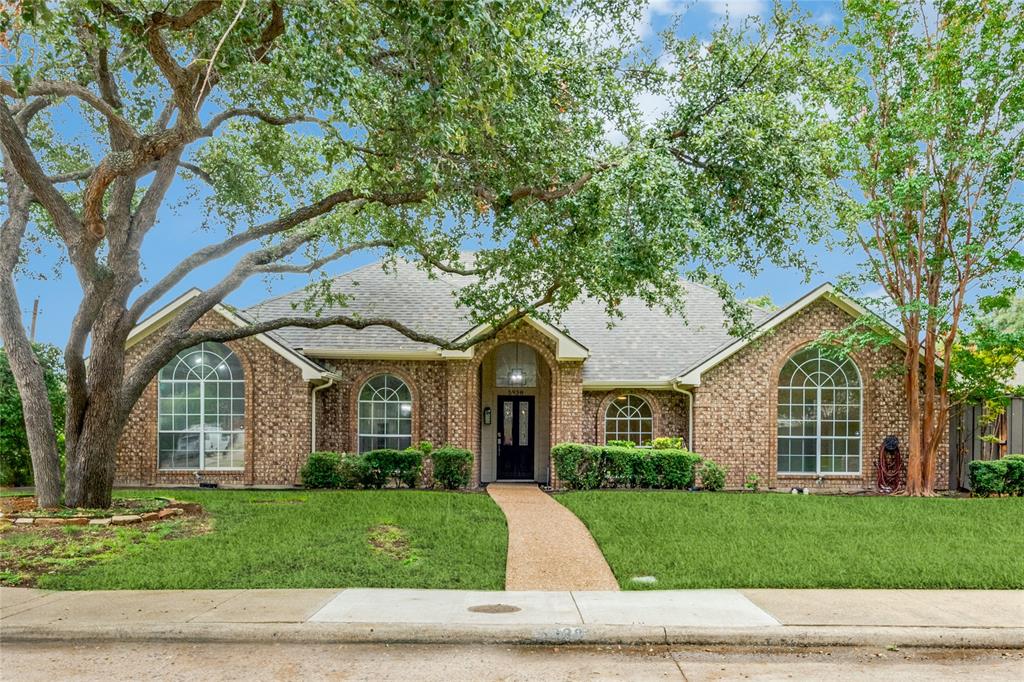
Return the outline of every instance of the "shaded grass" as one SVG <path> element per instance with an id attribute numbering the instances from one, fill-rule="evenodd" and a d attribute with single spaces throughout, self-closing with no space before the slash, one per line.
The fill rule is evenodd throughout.
<path id="1" fill-rule="evenodd" d="M 163 589 L 377 587 L 502 589 L 504 582 L 507 531 L 503 515 L 487 495 L 415 491 L 265 491 L 134 490 L 117 492 L 125 497 L 169 496 L 179 500 L 199 502 L 210 516 L 211 531 L 205 535 L 146 545 L 140 549 L 75 573 L 47 576 L 39 580 L 39 586 L 58 589 Z M 386 525 L 400 529 L 412 561 L 400 561 L 374 547 L 369 539 L 375 528 Z"/>
<path id="2" fill-rule="evenodd" d="M 49 582 L 59 575 L 80 572 L 90 565 L 112 560 L 150 544 L 205 531 L 201 519 L 196 518 L 181 518 L 131 526 L 8 526 L 0 529 L 0 585 L 29 587 Z"/>
<path id="3" fill-rule="evenodd" d="M 652 589 L 743 587 L 788 588 L 1024 588 L 1024 498 L 972 499 L 854 497 L 757 494 L 592 491 L 561 494 L 556 498 L 586 523 L 624 589 Z M 634 576 L 655 576 L 654 586 L 630 582 Z"/>

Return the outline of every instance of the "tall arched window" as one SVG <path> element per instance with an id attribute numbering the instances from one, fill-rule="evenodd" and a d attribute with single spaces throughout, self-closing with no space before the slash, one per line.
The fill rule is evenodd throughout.
<path id="1" fill-rule="evenodd" d="M 358 439 L 360 452 L 386 448 L 403 449 L 410 446 L 412 442 L 412 406 L 411 393 L 408 387 L 403 381 L 392 375 L 380 374 L 369 379 L 360 390 L 358 405 Z"/>
<path id="2" fill-rule="evenodd" d="M 861 432 L 862 426 L 861 403 L 862 390 L 860 376 L 855 364 L 848 358 L 839 360 L 824 355 L 816 348 L 810 347 L 797 352 L 787 361 L 780 374 L 778 394 L 778 474 L 859 474 L 861 466 Z"/>
<path id="3" fill-rule="evenodd" d="M 245 406 L 243 370 L 236 356 L 223 343 L 205 342 L 197 346 L 182 351 L 158 374 L 158 464 L 160 469 L 240 469 L 244 467 L 244 428 Z"/>
<path id="4" fill-rule="evenodd" d="M 605 415 L 605 442 L 612 441 L 631 441 L 637 445 L 646 446 L 651 444 L 653 436 L 653 416 L 651 408 L 647 401 L 636 395 L 629 394 L 619 396 L 608 405 Z"/>

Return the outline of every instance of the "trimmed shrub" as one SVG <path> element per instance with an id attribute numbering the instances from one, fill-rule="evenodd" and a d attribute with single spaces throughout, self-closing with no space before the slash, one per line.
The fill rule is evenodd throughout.
<path id="1" fill-rule="evenodd" d="M 382 449 L 370 451 L 362 454 L 357 468 L 360 481 L 365 487 L 381 489 L 390 481 L 394 481 L 395 487 L 403 484 L 409 487 L 415 487 L 418 482 L 422 468 L 422 453 L 418 450 L 411 448 L 402 451 L 391 449 Z"/>
<path id="2" fill-rule="evenodd" d="M 431 456 L 433 463 L 433 474 L 435 483 L 446 489 L 452 490 L 461 488 L 465 488 L 469 486 L 473 460 L 473 455 L 471 451 L 446 445 L 434 451 Z"/>
<path id="3" fill-rule="evenodd" d="M 727 469 L 716 464 L 713 460 L 708 459 L 704 460 L 700 472 L 701 487 L 705 490 L 713 492 L 723 490 L 725 485 Z"/>
<path id="4" fill-rule="evenodd" d="M 610 440 L 606 442 L 608 447 L 636 448 L 636 442 L 629 440 Z"/>
<path id="5" fill-rule="evenodd" d="M 680 449 L 663 449 L 653 451 L 650 455 L 650 460 L 654 463 L 658 476 L 658 487 L 670 489 L 685 489 L 694 486 L 695 468 L 702 459 L 694 453 Z"/>
<path id="6" fill-rule="evenodd" d="M 570 443 L 564 443 L 555 446 L 551 451 L 555 466 L 556 475 L 568 488 L 576 490 L 590 490 L 600 486 L 604 478 L 601 466 L 601 449 L 593 446 Z"/>
<path id="7" fill-rule="evenodd" d="M 1024 496 L 1024 454 L 1015 454 L 1006 456 L 1003 460 L 1006 464 L 1007 468 L 1004 485 L 1005 491 L 1009 494 L 1017 496 Z"/>
<path id="8" fill-rule="evenodd" d="M 558 478 L 567 488 L 577 490 L 588 490 L 600 487 L 629 487 L 685 489 L 694 485 L 695 469 L 700 460 L 699 456 L 689 451 L 677 449 L 650 450 L 612 445 L 594 446 L 564 442 L 551 450 Z"/>
<path id="9" fill-rule="evenodd" d="M 634 485 L 635 475 L 639 458 L 642 457 L 644 451 L 631 447 L 615 446 L 610 444 L 602 449 L 604 458 L 603 467 L 604 471 L 603 480 L 603 487 L 630 487 Z"/>
<path id="10" fill-rule="evenodd" d="M 337 487 L 344 489 L 354 489 L 359 487 L 361 482 L 360 477 L 360 465 L 361 459 L 359 455 L 355 454 L 340 454 L 338 468 L 339 481 Z"/>
<path id="11" fill-rule="evenodd" d="M 308 488 L 338 488 L 342 479 L 339 468 L 340 462 L 339 453 L 327 451 L 318 451 L 310 453 L 305 464 L 301 467 L 300 474 L 304 486 Z"/>
<path id="12" fill-rule="evenodd" d="M 652 442 L 652 448 L 656 450 L 670 449 L 679 450 L 683 450 L 683 437 L 660 437 L 654 439 Z"/>
<path id="13" fill-rule="evenodd" d="M 991 495 L 1004 493 L 1008 468 L 1006 459 L 999 460 L 976 460 L 969 463 L 970 476 L 973 493 L 978 496 L 987 497 Z"/>

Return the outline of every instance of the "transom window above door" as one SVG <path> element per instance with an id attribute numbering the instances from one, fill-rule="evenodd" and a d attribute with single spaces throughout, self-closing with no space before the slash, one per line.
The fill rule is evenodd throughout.
<path id="1" fill-rule="evenodd" d="M 411 393 L 404 381 L 390 374 L 379 374 L 368 380 L 361 388 L 358 401 L 358 444 L 360 453 L 378 449 L 404 449 L 412 445 L 412 419 L 413 409 Z"/>
<path id="2" fill-rule="evenodd" d="M 182 351 L 158 373 L 158 468 L 163 469 L 242 469 L 244 465 L 245 433 L 245 381 L 241 364 L 233 352 L 221 343 L 205 342 L 197 346 Z"/>
<path id="3" fill-rule="evenodd" d="M 779 474 L 858 474 L 861 469 L 862 389 L 860 375 L 855 365 L 849 358 L 837 359 L 824 355 L 817 348 L 809 347 L 794 354 L 783 367 L 779 377 L 777 422 L 778 450 L 777 469 Z"/>
<path id="4" fill-rule="evenodd" d="M 607 407 L 605 415 L 605 443 L 612 441 L 630 441 L 639 446 L 650 446 L 653 438 L 653 415 L 651 407 L 645 399 L 639 396 L 631 394 L 625 394 L 616 397 Z"/>

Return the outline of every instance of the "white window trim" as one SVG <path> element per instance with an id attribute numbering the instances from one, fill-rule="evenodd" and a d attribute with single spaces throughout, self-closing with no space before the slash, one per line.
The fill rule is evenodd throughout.
<path id="1" fill-rule="evenodd" d="M 158 372 L 157 383 L 157 470 L 163 472 L 194 472 L 198 471 L 223 472 L 236 472 L 245 470 L 245 446 L 243 440 L 243 465 L 236 467 L 205 467 L 205 388 L 206 380 L 180 379 L 161 379 Z M 160 419 L 163 414 L 160 409 L 160 401 L 159 388 L 161 384 L 186 384 L 198 382 L 200 387 L 199 403 L 200 407 L 199 417 L 201 429 L 196 432 L 199 437 L 199 467 L 160 467 L 160 435 L 168 433 L 182 433 L 181 429 L 163 429 L 160 425 Z M 247 401 L 244 397 L 244 386 L 246 380 L 243 373 L 243 378 L 227 380 L 217 379 L 218 384 L 243 384 L 243 419 Z M 240 434 L 246 437 L 246 432 L 244 428 L 230 430 L 216 429 L 215 433 Z M 177 354 L 171 362 L 179 360 Z"/>
<path id="2" fill-rule="evenodd" d="M 360 385 L 356 403 L 356 450 L 358 454 L 363 454 L 362 443 L 363 438 L 375 438 L 395 439 L 408 438 L 410 447 L 413 443 L 412 425 L 415 406 L 412 396 L 412 390 L 404 379 L 394 374 L 387 372 L 381 372 L 368 378 Z M 380 376 L 386 376 L 401 382 L 410 396 L 408 402 L 410 406 L 410 412 L 407 418 L 401 417 L 397 419 L 407 419 L 410 426 L 410 434 L 378 434 L 374 433 L 368 434 L 362 432 L 362 426 L 361 407 L 364 403 L 372 405 L 376 404 L 387 405 L 390 401 L 401 405 L 404 401 L 399 400 L 393 401 L 370 399 L 372 400 L 364 400 L 361 395 L 369 383 Z M 372 416 L 369 421 L 373 422 L 374 418 Z"/>
<path id="3" fill-rule="evenodd" d="M 778 468 L 778 442 L 780 438 L 778 431 L 779 412 L 778 391 L 782 389 L 807 388 L 803 387 L 784 386 L 777 383 L 775 401 L 775 463 L 777 476 L 791 478 L 857 478 L 863 476 L 864 466 L 864 451 L 863 447 L 864 429 L 864 384 L 860 369 L 851 358 L 849 361 L 857 377 L 857 382 L 860 435 L 856 437 L 844 437 L 843 440 L 857 440 L 859 444 L 858 468 L 857 472 L 822 472 L 821 467 L 821 445 L 822 441 L 821 430 L 821 386 L 816 386 L 816 435 L 815 472 L 789 472 Z M 806 349 L 806 345 L 791 353 L 783 367 L 796 355 Z M 839 440 L 833 436 L 831 440 Z"/>

